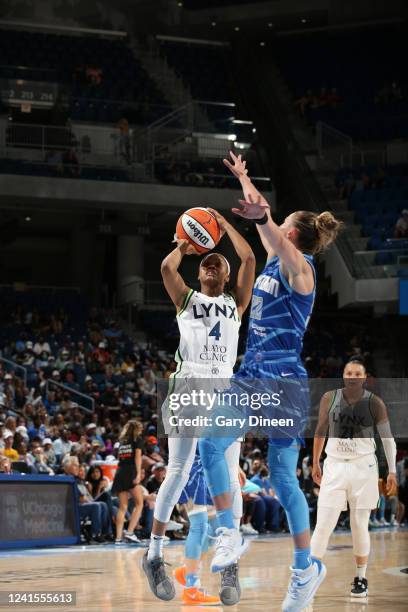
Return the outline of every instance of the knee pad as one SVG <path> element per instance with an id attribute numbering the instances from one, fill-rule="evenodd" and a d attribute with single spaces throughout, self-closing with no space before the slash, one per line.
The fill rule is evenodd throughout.
<path id="1" fill-rule="evenodd" d="M 368 527 L 369 518 L 370 514 L 370 510 L 364 509 L 354 509 L 350 508 L 350 525 L 352 534 L 353 548 L 354 555 L 359 556 L 368 556 L 370 551 L 370 539 Z"/>

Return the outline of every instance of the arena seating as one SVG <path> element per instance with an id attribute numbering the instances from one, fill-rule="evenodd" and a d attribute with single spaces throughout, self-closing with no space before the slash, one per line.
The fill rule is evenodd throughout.
<path id="1" fill-rule="evenodd" d="M 161 41 L 162 51 L 168 62 L 190 88 L 194 99 L 202 100 L 226 102 L 231 102 L 231 96 L 228 85 L 229 78 L 226 66 L 226 59 L 227 49 L 224 47 L 191 43 L 167 41 Z"/>
<path id="2" fill-rule="evenodd" d="M 125 115 L 129 121 L 136 123 L 149 123 L 165 113 L 168 104 L 125 43 L 121 41 L 87 36 L 73 36 L 23 31 L 1 30 L 0 41 L 0 51 L 2 58 L 0 70 L 0 78 L 8 79 L 23 78 L 29 80 L 57 82 L 60 88 L 60 93 L 68 96 L 70 103 L 70 112 L 72 120 L 115 122 Z M 87 78 L 86 68 L 100 70 L 100 82 Z"/>
<path id="3" fill-rule="evenodd" d="M 373 29 L 362 31 L 332 32 L 280 38 L 272 48 L 273 58 L 295 97 L 300 98 L 310 89 L 318 99 L 322 88 L 331 89 L 336 87 L 341 103 L 335 108 L 321 106 L 317 108 L 309 108 L 306 113 L 311 122 L 324 121 L 359 140 L 384 140 L 408 135 L 408 126 L 407 77 L 403 58 L 405 41 L 405 33 L 396 26 L 388 29 Z M 402 99 L 382 104 L 374 101 L 377 95 L 385 85 L 395 82 L 402 91 Z"/>

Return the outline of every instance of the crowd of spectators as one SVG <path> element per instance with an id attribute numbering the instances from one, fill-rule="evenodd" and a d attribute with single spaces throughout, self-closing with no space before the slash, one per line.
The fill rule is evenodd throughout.
<path id="1" fill-rule="evenodd" d="M 81 518 L 90 521 L 89 542 L 96 543 L 114 540 L 116 518 L 119 506 L 118 500 L 110 490 L 119 444 L 119 436 L 125 424 L 131 419 L 138 419 L 143 425 L 143 447 L 141 485 L 143 494 L 143 508 L 135 532 L 140 538 L 148 537 L 151 529 L 156 495 L 166 474 L 167 452 L 166 439 L 160 438 L 156 382 L 168 378 L 176 367 L 173 356 L 152 343 L 135 342 L 123 332 L 114 313 L 91 310 L 86 324 L 73 326 L 70 316 L 62 309 L 52 314 L 45 314 L 33 309 L 15 308 L 9 319 L 9 326 L 16 335 L 13 340 L 7 340 L 8 330 L 4 324 L 0 355 L 9 361 L 0 363 L 0 472 L 9 473 L 13 470 L 27 474 L 65 474 L 74 476 L 78 488 Z M 241 479 L 244 509 L 241 531 L 249 535 L 288 531 L 285 514 L 270 484 L 267 462 L 267 440 L 254 438 L 250 433 L 241 447 Z M 365 359 L 369 364 L 371 347 L 364 326 L 354 325 L 354 337 L 345 342 L 340 331 L 334 335 L 331 324 L 314 323 L 306 336 L 304 357 L 310 375 L 314 377 L 340 377 L 346 358 L 363 351 L 358 347 L 366 346 Z M 297 468 L 299 481 L 308 501 L 312 526 L 316 517 L 318 490 L 311 477 L 311 464 L 304 452 Z M 184 506 L 177 506 L 172 517 L 168 534 L 173 538 L 184 538 L 189 527 Z M 129 521 L 133 508 L 131 500 L 125 518 Z M 407 486 L 405 480 L 401 484 L 402 496 Z M 24 368 L 26 379 L 18 371 Z M 407 469 L 402 469 L 401 475 L 406 477 Z"/>

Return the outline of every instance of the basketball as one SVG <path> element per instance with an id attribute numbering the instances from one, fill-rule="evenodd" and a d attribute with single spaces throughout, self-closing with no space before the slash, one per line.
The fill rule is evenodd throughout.
<path id="1" fill-rule="evenodd" d="M 195 207 L 188 210 L 181 215 L 177 223 L 176 230 L 176 235 L 178 239 L 186 239 L 192 244 L 199 253 L 206 253 L 215 248 L 219 241 L 221 236 L 219 224 L 213 214 L 203 207 Z"/>

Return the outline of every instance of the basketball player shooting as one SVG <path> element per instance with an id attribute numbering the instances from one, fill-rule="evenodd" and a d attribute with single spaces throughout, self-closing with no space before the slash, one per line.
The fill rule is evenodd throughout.
<path id="1" fill-rule="evenodd" d="M 174 379 L 214 378 L 211 350 L 216 351 L 222 345 L 224 359 L 222 363 L 217 363 L 216 378 L 230 379 L 236 361 L 239 331 L 242 315 L 250 302 L 255 273 L 255 257 L 248 243 L 218 212 L 209 209 L 210 214 L 216 219 L 222 232 L 228 235 L 241 262 L 235 287 L 229 294 L 225 293 L 225 286 L 230 277 L 230 265 L 224 256 L 213 252 L 206 255 L 199 264 L 198 277 L 201 291 L 195 291 L 187 286 L 178 270 L 184 256 L 198 254 L 191 241 L 179 238 L 177 246 L 162 262 L 161 271 L 165 287 L 177 310 L 177 319 L 180 332 L 180 344 L 176 353 L 177 369 L 173 376 Z M 169 452 L 167 475 L 160 488 L 156 501 L 150 545 L 143 558 L 142 566 L 154 595 L 163 601 L 175 598 L 175 589 L 171 578 L 166 574 L 162 550 L 166 527 L 174 507 L 187 483 L 197 450 L 198 438 L 169 436 L 168 440 Z M 242 511 L 242 500 L 238 477 L 240 442 L 235 442 L 226 456 L 229 472 L 234 519 L 238 529 Z"/>

